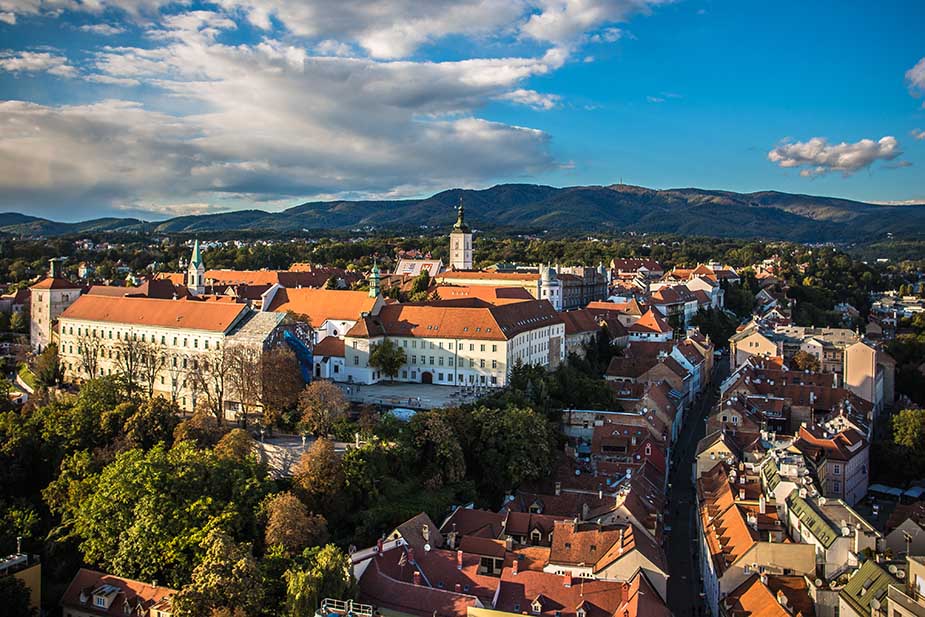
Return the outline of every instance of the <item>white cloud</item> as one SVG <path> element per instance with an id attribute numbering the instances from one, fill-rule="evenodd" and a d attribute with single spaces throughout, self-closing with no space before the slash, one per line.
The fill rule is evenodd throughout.
<path id="1" fill-rule="evenodd" d="M 606 25 L 625 22 L 628 18 L 637 13 L 646 13 L 654 6 L 665 3 L 671 0 L 534 0 L 540 11 L 532 14 L 522 28 L 524 34 L 536 40 L 549 43 L 559 47 L 570 48 L 586 34 Z M 604 40 L 617 40 L 622 34 L 617 28 L 609 28 L 599 35 Z"/>
<path id="2" fill-rule="evenodd" d="M 562 98 L 557 95 L 540 93 L 534 90 L 524 89 L 520 88 L 503 94 L 497 98 L 519 104 L 528 106 L 535 109 L 548 110 L 555 108 L 560 104 Z"/>
<path id="3" fill-rule="evenodd" d="M 805 142 L 785 142 L 770 151 L 767 156 L 770 161 L 784 168 L 801 168 L 800 175 L 806 177 L 822 175 L 831 172 L 841 172 L 846 176 L 869 166 L 878 160 L 891 161 L 902 154 L 897 140 L 891 136 L 885 136 L 878 141 L 863 139 L 854 143 L 829 144 L 825 138 L 815 137 Z"/>
<path id="4" fill-rule="evenodd" d="M 79 27 L 80 30 L 103 36 L 111 36 L 123 33 L 126 31 L 124 27 L 103 23 L 98 24 L 87 24 Z"/>
<path id="5" fill-rule="evenodd" d="M 6 23 L 11 25 L 15 25 L 17 20 L 15 13 L 11 12 L 0 12 L 0 22 Z"/>
<path id="6" fill-rule="evenodd" d="M 924 57 L 905 73 L 906 80 L 910 93 L 914 96 L 921 96 L 925 95 L 925 57 Z"/>
<path id="7" fill-rule="evenodd" d="M 76 69 L 69 64 L 66 57 L 46 52 L 8 51 L 0 51 L 0 70 L 16 74 L 27 73 L 47 73 L 61 77 L 74 77 L 77 73 Z"/>
<path id="8" fill-rule="evenodd" d="M 314 47 L 316 52 L 321 55 L 329 55 L 345 57 L 353 55 L 353 51 L 350 45 L 331 39 L 326 39 Z"/>
<path id="9" fill-rule="evenodd" d="M 920 129 L 916 128 L 911 131 L 910 133 L 912 137 L 918 140 L 925 140 L 925 130 Z"/>

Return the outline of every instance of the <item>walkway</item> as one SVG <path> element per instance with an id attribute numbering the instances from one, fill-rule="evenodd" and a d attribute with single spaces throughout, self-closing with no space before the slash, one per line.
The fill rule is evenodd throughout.
<path id="1" fill-rule="evenodd" d="M 351 402 L 379 405 L 387 407 L 401 407 L 415 409 L 430 409 L 455 406 L 475 400 L 479 397 L 475 389 L 455 386 L 398 382 L 383 382 L 370 385 L 362 385 L 347 383 L 337 383 Z M 482 393 L 488 392 L 488 388 L 480 388 Z"/>
<path id="2" fill-rule="evenodd" d="M 728 373 L 728 362 L 725 356 L 716 362 L 711 384 L 699 403 L 695 403 L 689 411 L 673 452 L 670 479 L 671 487 L 669 491 L 670 503 L 665 529 L 672 529 L 665 548 L 670 570 L 668 589 L 668 605 L 675 617 L 692 617 L 706 614 L 701 594 L 701 583 L 698 571 L 698 553 L 697 528 L 694 520 L 696 503 L 696 494 L 691 478 L 697 443 L 704 436 L 706 419 L 717 397 L 718 386 Z"/>

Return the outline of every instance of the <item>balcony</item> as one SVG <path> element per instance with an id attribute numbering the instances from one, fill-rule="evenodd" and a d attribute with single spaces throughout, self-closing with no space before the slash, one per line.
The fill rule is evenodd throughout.
<path id="1" fill-rule="evenodd" d="M 339 600 L 327 598 L 322 601 L 321 606 L 315 613 L 315 617 L 373 617 L 374 613 L 374 609 L 371 605 L 363 604 L 350 600 Z"/>

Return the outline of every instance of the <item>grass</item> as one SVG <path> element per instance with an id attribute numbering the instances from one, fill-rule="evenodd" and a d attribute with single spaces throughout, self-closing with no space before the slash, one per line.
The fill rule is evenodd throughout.
<path id="1" fill-rule="evenodd" d="M 36 387 L 36 379 L 34 374 L 26 363 L 21 363 L 18 372 L 19 376 L 26 385 L 33 389 L 37 388 Z"/>

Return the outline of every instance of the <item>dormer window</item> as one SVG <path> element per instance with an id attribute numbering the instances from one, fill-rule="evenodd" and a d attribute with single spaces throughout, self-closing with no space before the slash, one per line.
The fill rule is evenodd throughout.
<path id="1" fill-rule="evenodd" d="M 539 600 L 535 600 L 531 605 L 532 611 L 535 614 L 540 614 L 542 611 L 542 606 Z"/>
<path id="2" fill-rule="evenodd" d="M 576 617 L 587 617 L 587 612 L 585 608 L 581 607 L 577 609 L 576 613 Z"/>
<path id="3" fill-rule="evenodd" d="M 105 608 L 106 606 L 106 601 L 104 597 L 96 596 L 94 598 L 94 604 L 96 607 Z"/>

